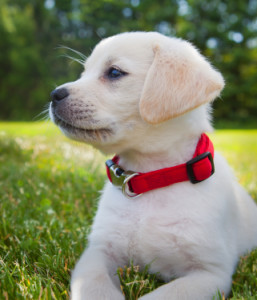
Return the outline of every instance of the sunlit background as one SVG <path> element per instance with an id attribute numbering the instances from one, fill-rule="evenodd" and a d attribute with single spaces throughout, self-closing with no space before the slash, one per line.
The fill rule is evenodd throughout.
<path id="1" fill-rule="evenodd" d="M 97 42 L 106 37 L 120 32 L 140 30 L 151 31 L 157 31 L 169 36 L 176 36 L 189 40 L 198 47 L 201 51 L 224 75 L 226 82 L 226 87 L 220 100 L 215 102 L 214 116 L 217 123 L 229 127 L 241 126 L 256 127 L 257 103 L 257 0 L 226 0 L 214 0 L 210 1 L 192 0 L 109 0 L 41 0 L 1 0 L 0 15 L 0 120 L 38 120 L 38 115 L 49 101 L 49 94 L 51 90 L 60 84 L 77 78 L 84 68 L 66 57 L 71 56 L 80 57 L 62 46 L 69 47 L 79 51 L 88 56 Z"/>

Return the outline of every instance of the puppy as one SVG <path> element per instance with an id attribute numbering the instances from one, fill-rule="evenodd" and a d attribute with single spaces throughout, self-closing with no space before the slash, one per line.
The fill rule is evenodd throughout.
<path id="1" fill-rule="evenodd" d="M 167 299 L 188 299 L 192 300 L 211 299 L 219 291 L 229 295 L 232 278 L 239 256 L 257 246 L 257 208 L 250 196 L 239 186 L 226 162 L 218 153 L 214 154 L 212 143 L 204 133 L 212 130 L 210 122 L 210 104 L 220 93 L 224 86 L 222 75 L 189 43 L 180 39 L 166 37 L 158 33 L 133 32 L 120 34 L 103 40 L 95 48 L 92 54 L 85 62 L 85 69 L 80 79 L 74 82 L 64 84 L 52 92 L 52 101 L 50 107 L 50 117 L 60 128 L 64 134 L 73 139 L 91 144 L 106 154 L 119 154 L 114 159 L 107 162 L 107 172 L 109 177 L 103 191 L 88 241 L 88 246 L 73 271 L 71 283 L 71 299 L 102 300 L 118 300 L 125 299 L 119 287 L 118 278 L 115 274 L 118 267 L 126 265 L 132 260 L 137 265 L 144 266 L 150 263 L 150 272 L 157 272 L 168 283 L 139 299 L 146 300 Z"/>

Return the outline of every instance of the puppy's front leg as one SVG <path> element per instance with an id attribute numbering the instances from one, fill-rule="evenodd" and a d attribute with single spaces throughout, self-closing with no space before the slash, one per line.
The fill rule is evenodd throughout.
<path id="1" fill-rule="evenodd" d="M 223 291 L 227 296 L 230 290 L 231 280 L 231 276 L 225 273 L 221 272 L 211 273 L 207 271 L 195 271 L 183 277 L 179 278 L 173 281 L 162 286 L 150 293 L 140 298 L 140 300 L 200 300 L 205 300 L 218 299 L 214 296 L 217 296 L 218 290 L 222 293 Z"/>
<path id="2" fill-rule="evenodd" d="M 124 296 L 119 288 L 119 283 L 118 276 L 115 277 L 115 273 L 116 269 L 115 265 L 111 258 L 101 251 L 102 250 L 91 248 L 89 247 L 83 254 L 77 264 L 72 274 L 71 285 L 71 300 L 76 300 L 124 300 Z"/>

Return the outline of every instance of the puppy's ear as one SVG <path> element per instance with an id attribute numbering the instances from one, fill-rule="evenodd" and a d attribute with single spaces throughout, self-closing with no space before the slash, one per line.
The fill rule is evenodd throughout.
<path id="1" fill-rule="evenodd" d="M 155 56 L 152 64 L 147 74 L 142 93 L 139 105 L 141 117 L 146 121 L 152 124 L 156 124 L 183 114 L 203 104 L 214 100 L 220 93 L 224 86 L 224 81 L 222 75 L 213 68 L 197 51 L 194 47 L 187 42 L 183 41 L 179 41 L 182 45 L 181 51 L 175 47 L 175 51 L 162 49 L 158 46 L 155 46 L 154 51 Z M 183 43 L 185 47 L 183 50 Z"/>

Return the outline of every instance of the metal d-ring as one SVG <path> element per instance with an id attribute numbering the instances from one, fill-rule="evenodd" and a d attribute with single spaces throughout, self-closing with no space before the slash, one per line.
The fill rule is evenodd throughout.
<path id="1" fill-rule="evenodd" d="M 125 178 L 122 185 L 122 193 L 128 198 L 135 198 L 141 195 L 143 194 L 138 194 L 130 191 L 129 185 L 128 184 L 131 179 L 136 176 L 140 174 L 135 172 L 129 171 L 127 171 L 122 174 Z"/>

